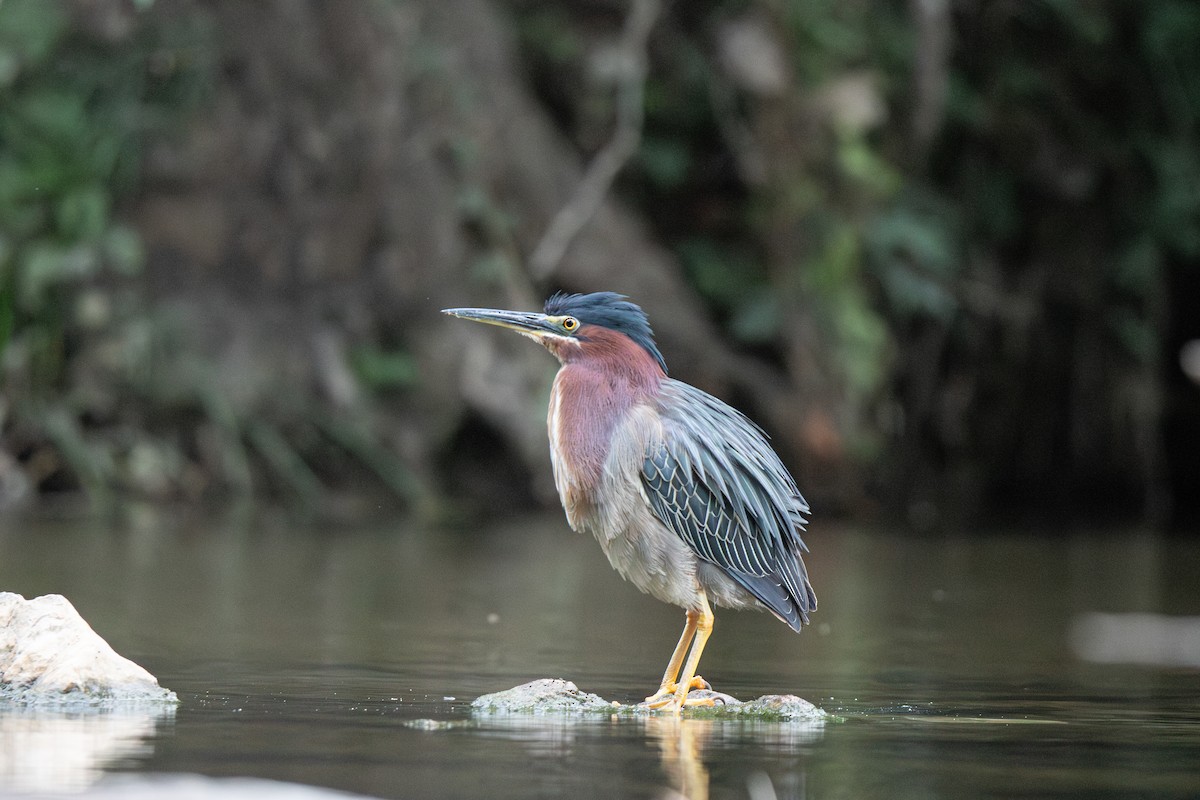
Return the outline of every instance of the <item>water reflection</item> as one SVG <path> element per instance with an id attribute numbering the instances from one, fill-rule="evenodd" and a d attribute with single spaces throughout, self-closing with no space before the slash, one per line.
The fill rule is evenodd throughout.
<path id="1" fill-rule="evenodd" d="M 644 722 L 647 735 L 657 742 L 661 755 L 662 767 L 672 787 L 677 794 L 689 800 L 707 800 L 709 793 L 709 772 L 704 762 L 704 752 L 712 731 L 711 721 L 664 717 L 660 718 L 647 718 Z"/>
<path id="2" fill-rule="evenodd" d="M 710 773 L 708 765 L 716 750 L 726 747 L 734 747 L 768 753 L 796 755 L 821 738 L 824 730 L 824 720 L 810 720 L 773 723 L 767 722 L 661 717 L 645 717 L 642 721 L 647 739 L 656 743 L 660 752 L 662 768 L 673 791 L 689 800 L 708 800 Z M 770 784 L 770 779 L 758 772 L 753 783 L 762 793 Z M 803 783 L 802 765 L 798 775 L 791 776 Z"/>
<path id="3" fill-rule="evenodd" d="M 575 716 L 560 715 L 546 716 L 523 714 L 492 716 L 477 719 L 473 726 L 484 732 L 518 740 L 523 743 L 529 755 L 540 758 L 562 758 L 575 754 L 577 744 L 581 736 L 602 733 L 610 723 L 606 717 L 593 715 Z"/>
<path id="4" fill-rule="evenodd" d="M 521 741 L 530 756 L 563 760 L 588 752 L 596 739 L 604 737 L 643 741 L 658 753 L 660 776 L 656 781 L 665 780 L 667 792 L 659 797 L 707 800 L 710 786 L 710 764 L 719 760 L 724 751 L 737 752 L 752 751 L 770 757 L 803 755 L 807 747 L 822 739 L 826 721 L 820 719 L 774 722 L 734 719 L 697 719 L 667 715 L 611 716 L 581 715 L 575 716 L 485 715 L 474 718 L 472 726 L 476 731 Z M 752 797 L 773 796 L 762 794 L 772 784 L 766 774 L 752 775 L 746 779 L 758 788 Z M 791 775 L 791 783 L 804 784 L 802 764 L 797 774 Z M 430 726 L 426 730 L 452 730 L 452 725 Z"/>
<path id="5" fill-rule="evenodd" d="M 153 753 L 153 739 L 161 726 L 174 720 L 174 707 L 166 707 L 151 713 L 92 710 L 84 712 L 67 712 L 16 708 L 0 711 L 0 787 L 18 792 L 37 793 L 76 792 L 87 788 L 101 778 L 106 769 L 130 760 L 149 758 Z"/>

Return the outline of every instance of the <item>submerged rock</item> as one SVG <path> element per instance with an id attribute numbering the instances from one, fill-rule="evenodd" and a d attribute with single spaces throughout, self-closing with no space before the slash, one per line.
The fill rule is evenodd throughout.
<path id="1" fill-rule="evenodd" d="M 47 595 L 27 600 L 19 594 L 0 592 L 0 702 L 27 705 L 116 705 L 179 702 L 174 693 L 159 686 L 157 679 L 142 667 L 116 653 L 82 618 L 68 600 L 60 595 Z"/>
<path id="2" fill-rule="evenodd" d="M 530 714 L 535 715 L 597 713 L 641 715 L 662 713 L 643 704 L 621 704 L 581 690 L 573 683 L 564 679 L 544 678 L 503 691 L 481 696 L 471 704 L 472 711 L 481 713 Z M 695 699 L 712 698 L 713 706 L 690 706 L 682 712 L 689 717 L 732 719 L 739 718 L 769 721 L 822 721 L 830 718 L 826 712 L 808 701 L 793 695 L 767 695 L 754 700 L 743 702 L 729 695 L 708 689 L 696 689 L 688 696 Z"/>

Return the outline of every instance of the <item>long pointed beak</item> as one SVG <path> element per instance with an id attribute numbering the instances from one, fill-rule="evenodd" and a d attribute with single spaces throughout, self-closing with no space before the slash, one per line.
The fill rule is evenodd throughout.
<path id="1" fill-rule="evenodd" d="M 443 310 L 443 313 L 456 317 L 511 329 L 538 340 L 546 334 L 555 334 L 559 332 L 549 323 L 547 315 L 533 312 L 523 312 L 478 308 L 455 308 Z"/>

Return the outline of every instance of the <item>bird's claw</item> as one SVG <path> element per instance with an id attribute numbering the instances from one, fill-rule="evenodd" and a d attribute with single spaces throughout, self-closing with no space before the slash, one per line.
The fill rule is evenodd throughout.
<path id="1" fill-rule="evenodd" d="M 645 698 L 646 705 L 653 707 L 657 707 L 662 704 L 662 701 L 677 694 L 680 685 L 675 681 L 671 681 L 661 685 L 658 691 L 652 696 Z M 688 687 L 688 691 L 695 689 L 702 689 L 711 690 L 711 685 L 705 679 L 700 676 L 694 676 L 690 682 Z"/>
<path id="2" fill-rule="evenodd" d="M 678 713 L 683 707 L 712 707 L 716 705 L 716 701 L 712 697 L 693 698 L 685 694 L 681 697 L 677 694 L 671 694 L 653 702 L 646 702 L 648 708 L 658 711 L 672 711 Z"/>
<path id="3" fill-rule="evenodd" d="M 691 706 L 713 706 L 716 702 L 711 698 L 692 698 L 687 695 L 693 689 L 711 690 L 711 685 L 702 676 L 694 676 L 684 689 L 676 681 L 664 683 L 655 694 L 645 699 L 645 705 L 653 710 L 673 709 L 677 711 L 682 707 Z"/>

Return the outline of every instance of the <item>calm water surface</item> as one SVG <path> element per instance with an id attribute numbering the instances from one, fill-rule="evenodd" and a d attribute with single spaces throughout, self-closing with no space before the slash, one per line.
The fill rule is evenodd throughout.
<path id="1" fill-rule="evenodd" d="M 668 797 L 672 791 L 691 798 L 1200 797 L 1200 658 L 1185 642 L 1200 611 L 1200 546 L 1140 532 L 1086 532 L 1051 540 L 1016 532 L 991 536 L 916 538 L 843 526 L 815 525 L 808 538 L 820 607 L 813 626 L 798 636 L 767 615 L 721 612 L 701 670 L 716 688 L 746 699 L 769 693 L 797 693 L 840 717 L 836 722 L 783 724 L 662 718 L 472 719 L 471 699 L 539 677 L 564 677 L 607 698 L 630 702 L 652 692 L 682 624 L 683 613 L 639 594 L 611 571 L 593 540 L 570 533 L 558 515 L 454 531 L 391 524 L 320 530 L 278 522 L 174 522 L 152 515 L 118 524 L 68 519 L 0 523 L 0 591 L 65 594 L 114 649 L 145 666 L 182 699 L 174 714 L 35 715 L 0 709 L 0 794 L 107 791 L 126 773 L 250 776 L 399 798 Z"/>

